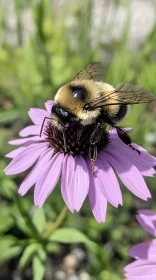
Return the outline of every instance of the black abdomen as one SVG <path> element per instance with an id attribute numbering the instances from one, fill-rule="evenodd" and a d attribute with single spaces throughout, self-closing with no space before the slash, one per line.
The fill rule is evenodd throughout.
<path id="1" fill-rule="evenodd" d="M 122 106 L 121 104 L 118 112 L 115 116 L 114 115 L 112 120 L 115 122 L 116 122 L 124 118 L 127 112 L 128 108 L 128 106 L 124 104 Z"/>

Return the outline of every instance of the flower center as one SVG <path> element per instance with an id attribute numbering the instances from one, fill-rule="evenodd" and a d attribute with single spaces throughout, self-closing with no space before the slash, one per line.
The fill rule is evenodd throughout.
<path id="1" fill-rule="evenodd" d="M 61 130 L 57 129 L 57 127 L 52 125 L 51 122 L 48 122 L 45 128 L 44 132 L 47 137 L 47 141 L 48 141 L 50 146 L 54 148 L 56 152 L 60 152 L 66 154 L 66 153 L 74 156 L 79 155 L 86 156 L 90 156 L 90 146 L 91 148 L 90 139 L 91 135 L 95 129 L 96 125 L 97 124 L 94 124 L 83 126 L 78 122 L 76 122 L 68 127 L 64 128 L 64 132 Z M 106 130 L 101 136 L 100 140 L 96 144 L 97 152 L 99 152 L 105 147 L 109 144 L 109 134 Z"/>

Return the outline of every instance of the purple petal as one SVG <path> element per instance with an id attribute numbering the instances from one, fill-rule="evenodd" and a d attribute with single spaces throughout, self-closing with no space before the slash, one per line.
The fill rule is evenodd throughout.
<path id="1" fill-rule="evenodd" d="M 22 172 L 26 170 L 32 166 L 36 161 L 43 151 L 45 151 L 47 148 L 44 143 L 39 143 L 41 144 L 33 144 L 31 145 L 12 160 L 10 164 L 4 170 L 7 175 L 17 174 Z"/>
<path id="2" fill-rule="evenodd" d="M 74 210 L 73 201 L 72 190 L 74 178 L 75 173 L 74 173 L 76 162 L 72 156 L 70 155 L 66 155 L 64 158 L 62 167 L 61 184 L 61 190 L 62 196 L 67 206 L 70 210 L 72 213 Z"/>
<path id="3" fill-rule="evenodd" d="M 39 180 L 41 176 L 44 171 L 45 166 L 47 165 L 49 161 L 53 154 L 53 150 L 51 149 L 50 149 L 44 154 L 42 154 L 33 168 L 24 180 L 21 185 L 18 192 L 19 192 L 20 195 L 25 195 L 28 190 Z"/>
<path id="4" fill-rule="evenodd" d="M 9 143 L 9 144 L 14 145 L 22 145 L 28 142 L 33 141 L 31 142 L 35 141 L 33 142 L 40 141 L 41 141 L 45 138 L 43 137 L 38 136 L 34 136 L 32 137 L 25 138 L 23 139 L 19 139 L 11 140 Z"/>
<path id="5" fill-rule="evenodd" d="M 122 196 L 119 184 L 117 179 L 112 168 L 108 162 L 107 161 L 106 153 L 103 153 L 99 155 L 96 161 L 97 171 L 98 169 L 96 176 L 100 178 L 101 182 L 102 189 L 101 190 L 104 194 L 106 198 L 113 206 L 118 207 L 119 204 L 122 205 Z"/>
<path id="6" fill-rule="evenodd" d="M 89 201 L 92 211 L 93 214 L 98 223 L 104 222 L 106 218 L 107 206 L 107 200 L 104 195 L 102 191 L 101 192 L 102 186 L 101 181 L 99 177 L 100 176 L 93 177 L 91 168 L 90 167 L 90 161 L 88 161 L 88 167 L 90 176 L 90 180 L 89 197 Z"/>
<path id="7" fill-rule="evenodd" d="M 5 156 L 5 157 L 10 158 L 15 158 L 17 156 L 27 148 L 25 147 L 20 147 L 12 151 L 6 155 Z"/>
<path id="8" fill-rule="evenodd" d="M 75 169 L 74 171 L 73 182 L 67 187 L 71 188 L 71 198 L 73 201 L 73 208 L 77 211 L 79 211 L 88 193 L 89 189 L 89 177 L 87 165 L 85 160 L 80 156 L 78 156 L 74 158 L 75 162 Z"/>
<path id="9" fill-rule="evenodd" d="M 133 193 L 140 198 L 144 200 L 146 200 L 151 197 L 151 195 L 141 174 L 137 168 L 129 162 L 129 160 L 123 157 L 121 162 L 120 158 L 114 158 L 111 154 L 107 154 L 107 158 L 110 163 L 114 169 L 115 169 L 124 185 Z"/>
<path id="10" fill-rule="evenodd" d="M 42 206 L 49 195 L 51 194 L 55 187 L 59 179 L 61 172 L 63 159 L 64 155 L 58 153 L 54 155 L 47 165 L 39 180 L 37 182 L 35 187 L 34 200 L 36 206 L 42 207 Z"/>
<path id="11" fill-rule="evenodd" d="M 152 166 L 156 166 L 156 157 L 155 157 L 151 155 L 142 147 L 137 145 L 138 144 L 133 143 L 133 145 L 135 148 L 140 150 L 142 154 L 142 155 L 144 158 L 144 159 L 148 161 L 152 164 L 154 165 Z"/>
<path id="12" fill-rule="evenodd" d="M 155 170 L 151 167 L 155 165 L 154 162 L 154 157 L 149 154 L 144 150 L 140 149 L 142 148 L 134 144 L 131 144 L 141 152 L 140 156 L 136 151 L 132 150 L 129 146 L 125 145 L 119 138 L 113 139 L 111 137 L 111 142 L 109 146 L 108 145 L 107 150 L 110 154 L 111 151 L 113 151 L 114 156 L 118 158 L 121 162 L 122 160 L 122 158 L 126 156 L 131 163 L 136 166 L 141 173 L 145 176 L 152 176 L 155 174 Z"/>
<path id="13" fill-rule="evenodd" d="M 42 125 L 43 122 L 45 117 L 49 117 L 50 115 L 46 110 L 35 108 L 31 108 L 28 113 L 30 118 L 31 118 L 32 122 L 37 125 Z"/>
<path id="14" fill-rule="evenodd" d="M 22 138 L 23 137 L 31 135 L 39 135 L 40 134 L 41 126 L 39 125 L 30 125 L 32 126 L 28 126 L 24 128 L 24 129 L 19 132 L 19 134 Z"/>
<path id="15" fill-rule="evenodd" d="M 119 138 L 117 132 L 118 131 L 114 128 L 113 127 L 110 131 L 109 129 L 109 133 L 111 137 L 112 139 L 112 137 Z M 123 129 L 127 132 L 132 131 L 132 128 L 128 127 Z"/>
<path id="16" fill-rule="evenodd" d="M 129 252 L 130 256 L 131 256 L 137 259 L 152 260 L 156 258 L 156 240 L 154 240 L 147 242 L 143 242 L 136 245 L 129 249 Z"/>
<path id="17" fill-rule="evenodd" d="M 48 113 L 51 113 L 52 106 L 54 105 L 54 101 L 50 100 L 47 100 L 49 101 L 45 102 L 45 107 Z"/>
<path id="18" fill-rule="evenodd" d="M 62 173 L 61 188 L 62 196 L 67 206 L 70 210 L 72 213 L 74 210 L 79 211 L 88 193 L 89 189 L 89 178 L 87 165 L 84 159 L 80 156 L 78 156 L 74 158 L 72 156 L 66 155 L 64 159 L 64 160 L 62 168 Z"/>
<path id="19" fill-rule="evenodd" d="M 150 210 L 139 210 L 138 212 L 138 216 L 137 214 L 136 217 L 141 226 L 149 233 L 152 235 L 154 235 L 156 238 L 156 213 Z"/>
<path id="20" fill-rule="evenodd" d="M 138 260 L 128 265 L 124 268 L 126 272 L 125 277 L 126 275 L 126 279 L 131 280 L 155 280 L 156 278 L 156 264 L 155 260 L 151 261 L 143 260 Z"/>

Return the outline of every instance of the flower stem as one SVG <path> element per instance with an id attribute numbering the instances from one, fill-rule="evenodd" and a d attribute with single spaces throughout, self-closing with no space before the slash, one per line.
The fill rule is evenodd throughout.
<path id="1" fill-rule="evenodd" d="M 48 238 L 59 226 L 60 228 L 60 226 L 64 220 L 68 212 L 68 208 L 65 206 L 62 210 L 58 217 L 54 223 L 49 223 L 48 226 L 47 230 L 44 235 L 44 238 Z"/>

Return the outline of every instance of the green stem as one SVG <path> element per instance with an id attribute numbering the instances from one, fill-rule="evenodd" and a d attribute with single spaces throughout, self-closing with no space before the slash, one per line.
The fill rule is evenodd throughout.
<path id="1" fill-rule="evenodd" d="M 20 1 L 21 0 L 15 0 L 15 9 L 17 20 L 17 32 L 18 42 L 19 46 L 22 46 L 23 44 L 23 31 L 21 18 L 22 16 L 22 5 Z"/>
<path id="2" fill-rule="evenodd" d="M 60 226 L 64 220 L 68 212 L 68 208 L 65 206 L 62 210 L 60 214 L 54 223 L 51 223 L 47 231 L 44 235 L 44 238 L 48 238 L 59 226 L 60 228 Z"/>

